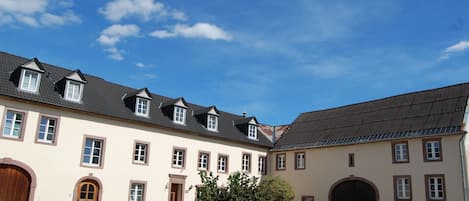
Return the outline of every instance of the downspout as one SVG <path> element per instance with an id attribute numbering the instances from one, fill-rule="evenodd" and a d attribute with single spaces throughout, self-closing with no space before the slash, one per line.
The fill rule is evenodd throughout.
<path id="1" fill-rule="evenodd" d="M 274 146 L 275 145 L 276 137 L 276 127 L 274 124 L 273 128 L 272 139 L 272 145 Z"/>
<path id="2" fill-rule="evenodd" d="M 462 134 L 464 135 L 460 138 L 459 143 L 460 149 L 461 165 L 463 180 L 463 193 L 464 201 L 468 201 L 468 186 L 467 188 L 468 183 L 468 179 L 466 169 L 467 168 L 466 165 L 465 148 L 465 140 L 466 134 Z"/>

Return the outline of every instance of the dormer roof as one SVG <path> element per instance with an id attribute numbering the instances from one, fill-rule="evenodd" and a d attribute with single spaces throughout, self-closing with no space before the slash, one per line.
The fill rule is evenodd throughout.
<path id="1" fill-rule="evenodd" d="M 78 82 L 85 83 L 83 84 L 87 83 L 87 81 L 85 77 L 81 72 L 79 69 L 76 70 L 66 75 L 64 78 L 69 80 L 73 80 Z"/>
<path id="2" fill-rule="evenodd" d="M 253 117 L 248 117 L 236 120 L 234 122 L 235 125 L 249 124 L 258 125 L 259 123 L 256 118 L 257 117 L 251 116 Z"/>
<path id="3" fill-rule="evenodd" d="M 147 88 L 143 88 L 141 89 L 140 89 L 128 94 L 127 97 L 127 98 L 134 97 L 139 97 L 144 98 L 150 100 L 152 99 L 152 95 L 151 94 Z"/>
<path id="4" fill-rule="evenodd" d="M 194 111 L 194 115 L 208 114 L 212 115 L 219 116 L 220 112 L 218 110 L 215 106 L 210 106 L 208 107 Z"/>
<path id="5" fill-rule="evenodd" d="M 46 72 L 42 65 L 37 58 L 34 58 L 20 65 L 20 67 L 26 69 L 36 71 L 42 73 Z"/>
<path id="6" fill-rule="evenodd" d="M 180 97 L 178 98 L 164 102 L 162 103 L 161 107 L 164 108 L 170 106 L 177 106 L 182 107 L 187 109 L 188 108 L 188 104 L 187 103 L 183 97 Z"/>

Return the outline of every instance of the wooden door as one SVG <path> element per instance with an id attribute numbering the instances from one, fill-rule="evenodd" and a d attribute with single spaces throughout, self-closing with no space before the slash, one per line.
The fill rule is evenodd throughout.
<path id="1" fill-rule="evenodd" d="M 10 165 L 4 165 L 0 164 L 0 201 L 28 201 L 29 197 L 30 190 L 31 184 L 31 178 L 29 174 L 24 170 L 16 166 Z"/>
<path id="2" fill-rule="evenodd" d="M 84 181 L 80 183 L 78 187 L 78 201 L 98 201 L 99 187 L 96 183 L 97 182 L 89 181 Z"/>
<path id="3" fill-rule="evenodd" d="M 179 186 L 181 185 L 175 184 L 171 184 L 171 190 L 170 197 L 170 201 L 180 201 L 179 198 L 178 191 L 179 193 Z"/>

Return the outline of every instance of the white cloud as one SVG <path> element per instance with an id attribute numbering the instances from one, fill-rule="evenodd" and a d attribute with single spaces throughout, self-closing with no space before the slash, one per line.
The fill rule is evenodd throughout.
<path id="1" fill-rule="evenodd" d="M 466 50 L 469 49 L 469 41 L 462 40 L 456 44 L 446 48 L 443 53 L 440 57 L 440 60 L 444 60 L 449 58 L 449 57 L 452 53 L 461 52 Z"/>
<path id="2" fill-rule="evenodd" d="M 163 3 L 152 0 L 114 0 L 107 3 L 105 7 L 99 9 L 99 12 L 103 14 L 107 19 L 113 22 L 117 22 L 123 19 L 136 17 L 144 21 L 148 21 L 155 18 L 164 17 L 171 17 L 176 20 L 186 20 L 186 15 L 182 12 L 177 10 L 173 10 L 166 7 Z"/>
<path id="3" fill-rule="evenodd" d="M 210 24 L 206 23 L 197 23 L 192 26 L 182 24 L 178 24 L 174 26 L 172 30 L 156 30 L 150 33 L 150 37 L 151 36 L 158 38 L 170 38 L 174 37 L 195 38 L 201 38 L 213 40 L 219 40 L 232 41 L 232 36 L 228 33 L 215 25 Z"/>
<path id="4" fill-rule="evenodd" d="M 146 65 L 141 62 L 137 62 L 139 63 L 136 63 L 136 66 L 140 68 L 144 68 L 145 66 Z"/>
<path id="5" fill-rule="evenodd" d="M 325 62 L 325 63 L 309 65 L 301 67 L 303 70 L 313 74 L 314 76 L 327 79 L 336 78 L 341 76 L 345 74 L 349 71 L 349 68 L 341 62 L 329 61 Z"/>
<path id="6" fill-rule="evenodd" d="M 57 3 L 58 7 L 54 6 L 55 1 L 49 0 L 0 0 L 0 7 L 0 24 L 12 24 L 16 22 L 25 25 L 33 27 L 50 26 L 59 26 L 68 24 L 73 23 L 79 23 L 80 19 L 72 10 L 68 9 L 61 15 L 52 14 L 52 12 L 63 12 L 59 10 L 73 6 L 73 2 L 69 1 L 64 3 L 59 2 Z"/>
<path id="7" fill-rule="evenodd" d="M 114 60 L 120 61 L 124 59 L 124 57 L 122 55 L 122 51 L 114 47 L 109 48 L 105 49 L 105 52 L 109 53 L 108 57 Z"/>
<path id="8" fill-rule="evenodd" d="M 145 73 L 147 74 L 143 74 L 143 78 L 144 77 L 148 79 L 155 79 L 157 76 L 155 74 Z"/>
<path id="9" fill-rule="evenodd" d="M 56 15 L 48 13 L 44 13 L 41 17 L 41 20 L 40 20 L 43 25 L 50 26 L 59 25 L 64 25 L 70 23 L 77 23 L 81 22 L 80 18 L 76 15 L 71 10 L 67 10 L 63 15 Z"/>
<path id="10" fill-rule="evenodd" d="M 107 28 L 102 31 L 100 36 L 97 40 L 101 45 L 110 46 L 114 46 L 124 38 L 131 37 L 135 37 L 139 35 L 140 29 L 137 25 L 131 24 L 124 25 L 116 24 Z"/>
<path id="11" fill-rule="evenodd" d="M 140 29 L 137 25 L 131 24 L 122 25 L 118 24 L 116 24 L 108 27 L 102 31 L 100 36 L 96 39 L 101 45 L 106 46 L 105 52 L 107 52 L 109 58 L 119 61 L 124 59 L 123 54 L 122 56 L 122 51 L 116 48 L 115 46 L 125 38 L 130 37 L 137 37 L 140 31 Z"/>

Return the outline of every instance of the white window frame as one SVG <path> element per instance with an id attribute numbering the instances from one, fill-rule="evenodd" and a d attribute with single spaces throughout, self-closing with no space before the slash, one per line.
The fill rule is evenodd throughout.
<path id="1" fill-rule="evenodd" d="M 217 171 L 221 173 L 226 173 L 228 170 L 228 156 L 226 155 L 220 155 L 218 156 Z"/>
<path id="2" fill-rule="evenodd" d="M 86 166 L 97 167 L 101 167 L 102 165 L 102 161 L 104 152 L 105 140 L 91 137 L 86 137 L 85 140 L 84 144 L 83 149 L 82 165 Z M 98 162 L 97 163 L 93 163 L 93 159 L 97 157 L 98 158 Z M 101 142 L 101 146 L 99 147 L 96 146 L 97 142 Z M 87 145 L 87 144 L 88 139 L 89 140 L 91 141 L 91 146 Z M 87 155 L 86 151 L 88 148 L 90 151 Z M 100 155 L 95 155 L 96 149 L 99 154 Z M 88 157 L 88 161 L 85 160 L 86 157 Z"/>
<path id="3" fill-rule="evenodd" d="M 266 157 L 264 156 L 259 156 L 258 161 L 258 173 L 262 175 L 266 174 Z"/>
<path id="4" fill-rule="evenodd" d="M 144 143 L 140 142 L 136 142 L 135 144 L 133 158 L 133 162 L 137 164 L 147 164 L 147 158 L 149 146 L 149 144 Z"/>
<path id="5" fill-rule="evenodd" d="M 25 121 L 26 115 L 26 114 L 27 113 L 14 110 L 7 109 L 4 119 L 2 133 L 2 137 L 17 139 L 21 139 L 23 134 L 23 129 Z M 8 130 L 7 128 L 7 122 L 9 122 L 10 126 Z M 9 114 L 13 114 L 12 118 L 8 118 Z M 21 119 L 18 120 L 18 115 L 21 115 Z M 15 131 L 17 131 L 19 135 L 15 135 Z M 19 124 L 19 127 L 16 127 L 17 124 Z"/>
<path id="6" fill-rule="evenodd" d="M 139 116 L 149 117 L 150 105 L 150 100 L 148 100 L 143 98 L 137 97 L 136 99 L 135 110 L 135 114 Z"/>
<path id="7" fill-rule="evenodd" d="M 83 93 L 83 88 L 84 84 L 77 81 L 71 80 L 67 80 L 65 89 L 64 94 L 65 99 L 74 102 L 81 102 Z M 78 85 L 78 93 L 73 87 L 73 90 L 71 93 L 70 90 L 72 90 L 71 86 L 74 85 Z M 76 95 L 78 95 L 78 97 L 73 97 Z M 76 94 L 77 93 L 79 94 Z"/>
<path id="8" fill-rule="evenodd" d="M 146 186 L 145 183 L 131 183 L 131 185 L 129 195 L 129 201 L 144 201 L 145 199 L 145 190 Z"/>
<path id="9" fill-rule="evenodd" d="M 427 182 L 426 180 L 427 185 L 427 189 L 428 195 L 427 195 L 430 200 L 445 200 L 445 191 L 444 176 L 434 176 L 432 175 L 427 177 Z"/>
<path id="10" fill-rule="evenodd" d="M 296 159 L 295 159 L 296 161 L 295 166 L 296 164 L 295 168 L 298 169 L 305 169 L 305 152 L 297 152 L 299 153 L 295 153 Z"/>
<path id="11" fill-rule="evenodd" d="M 185 124 L 186 113 L 186 109 L 182 107 L 176 106 L 174 106 L 174 109 L 173 122 L 179 124 Z"/>
<path id="12" fill-rule="evenodd" d="M 245 172 L 250 172 L 251 156 L 251 154 L 245 153 L 243 154 L 242 155 L 242 171 Z"/>
<path id="13" fill-rule="evenodd" d="M 394 161 L 397 162 L 407 162 L 409 161 L 409 157 L 408 155 L 409 151 L 408 148 L 408 144 L 404 142 L 402 143 L 396 143 L 392 146 L 394 146 Z"/>
<path id="14" fill-rule="evenodd" d="M 24 69 L 22 69 L 21 74 L 20 83 L 19 88 L 24 91 L 32 92 L 36 92 L 38 91 L 41 79 L 41 73 L 35 71 Z M 31 80 L 32 80 L 30 75 L 28 78 L 29 79 L 26 79 L 26 73 L 30 73 L 31 75 L 36 74 L 37 76 L 36 82 L 34 88 L 31 88 L 32 83 Z M 25 87 L 24 86 L 24 85 L 26 81 L 28 82 L 27 85 L 29 86 Z"/>
<path id="15" fill-rule="evenodd" d="M 207 117 L 207 129 L 211 131 L 217 131 L 218 129 L 218 117 L 215 115 L 208 114 Z"/>
<path id="16" fill-rule="evenodd" d="M 57 131 L 58 123 L 58 118 L 57 118 L 46 116 L 41 115 L 40 118 L 39 123 L 39 127 L 38 131 L 37 140 L 39 142 L 51 144 L 53 144 L 55 141 Z M 54 125 L 52 127 L 51 123 L 51 119 L 52 120 L 54 121 Z M 42 119 L 46 119 L 46 123 L 44 125 Z M 47 140 L 48 136 L 51 136 L 51 140 Z M 49 132 L 50 127 L 52 130 L 52 132 Z M 43 138 L 41 138 L 41 135 L 43 135 Z M 44 131 L 43 129 L 44 127 Z"/>
<path id="17" fill-rule="evenodd" d="M 248 127 L 248 138 L 250 139 L 257 140 L 257 126 L 253 124 L 249 124 Z"/>
<path id="18" fill-rule="evenodd" d="M 185 154 L 186 150 L 181 148 L 174 148 L 172 156 L 172 167 L 177 168 L 184 168 L 185 158 Z"/>
<path id="19" fill-rule="evenodd" d="M 199 170 L 202 170 L 207 171 L 209 168 L 210 154 L 207 152 L 199 152 L 198 167 Z"/>
<path id="20" fill-rule="evenodd" d="M 285 170 L 286 168 L 286 154 L 277 154 L 276 157 L 276 169 L 279 170 Z"/>
<path id="21" fill-rule="evenodd" d="M 425 141 L 425 156 L 428 161 L 437 161 L 441 160 L 441 145 L 440 140 L 427 140 L 429 141 Z"/>
<path id="22" fill-rule="evenodd" d="M 396 192 L 395 190 L 396 196 L 396 198 L 399 200 L 409 200 L 412 198 L 411 187 L 411 183 L 410 176 L 396 176 L 395 183 L 396 187 L 395 185 Z"/>

